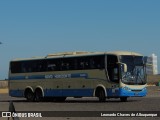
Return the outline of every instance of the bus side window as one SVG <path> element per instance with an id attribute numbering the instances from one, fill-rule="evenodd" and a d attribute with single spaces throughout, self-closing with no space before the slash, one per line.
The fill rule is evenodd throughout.
<path id="1" fill-rule="evenodd" d="M 76 58 L 63 58 L 61 62 L 61 70 L 77 70 L 78 68 L 78 61 L 77 63 L 78 59 Z"/>
<path id="2" fill-rule="evenodd" d="M 86 69 L 90 69 L 90 68 L 89 64 L 90 66 L 89 61 L 88 57 L 84 57 L 80 60 L 79 65 L 81 70 Z"/>
<path id="3" fill-rule="evenodd" d="M 10 66 L 11 70 L 11 73 L 22 73 L 22 62 L 11 62 L 10 64 L 11 68 Z"/>
<path id="4" fill-rule="evenodd" d="M 104 69 L 104 56 L 95 56 L 94 59 L 94 68 L 97 69 Z"/>
<path id="5" fill-rule="evenodd" d="M 60 69 L 60 64 L 58 58 L 57 60 L 55 59 L 49 59 L 48 61 L 47 59 L 44 66 L 47 66 L 45 68 L 47 69 L 44 71 L 59 71 Z"/>
<path id="6" fill-rule="evenodd" d="M 40 72 L 45 72 L 46 70 L 46 65 L 47 67 L 46 62 L 45 60 L 40 60 L 38 63 L 38 67 Z"/>
<path id="7" fill-rule="evenodd" d="M 104 68 L 104 56 L 90 56 L 88 57 L 84 57 L 78 58 L 77 62 L 78 68 L 78 69 L 82 70 L 83 69 L 89 70 L 90 69 L 100 69 Z"/>
<path id="8" fill-rule="evenodd" d="M 27 72 L 33 72 L 32 69 L 32 64 L 30 60 L 29 62 L 25 62 L 28 64 L 26 64 L 27 70 Z"/>
<path id="9" fill-rule="evenodd" d="M 56 64 L 49 64 L 47 67 L 49 71 L 55 71 L 56 69 Z"/>
<path id="10" fill-rule="evenodd" d="M 91 58 L 90 61 L 90 65 L 91 69 L 94 69 L 95 67 L 95 62 L 93 58 Z"/>
<path id="11" fill-rule="evenodd" d="M 84 66 L 85 63 L 84 62 L 80 62 L 80 67 L 78 68 L 82 69 L 86 68 L 84 67 L 85 65 Z"/>
<path id="12" fill-rule="evenodd" d="M 69 63 L 63 62 L 62 61 L 61 66 L 62 71 L 67 70 L 69 70 Z"/>

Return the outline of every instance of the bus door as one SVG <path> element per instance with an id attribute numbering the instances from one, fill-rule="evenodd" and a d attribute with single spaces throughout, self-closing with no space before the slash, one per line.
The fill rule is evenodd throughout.
<path id="1" fill-rule="evenodd" d="M 113 55 L 107 55 L 107 65 L 108 77 L 111 82 L 119 83 L 119 66 L 117 56 Z"/>

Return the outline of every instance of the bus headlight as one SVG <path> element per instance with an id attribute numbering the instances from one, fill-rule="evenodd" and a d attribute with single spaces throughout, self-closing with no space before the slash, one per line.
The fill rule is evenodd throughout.
<path id="1" fill-rule="evenodd" d="M 125 86 L 124 89 L 128 91 L 131 91 L 131 89 Z"/>

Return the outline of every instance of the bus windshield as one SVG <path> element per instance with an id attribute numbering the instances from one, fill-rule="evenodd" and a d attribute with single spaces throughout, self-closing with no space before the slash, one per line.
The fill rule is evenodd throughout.
<path id="1" fill-rule="evenodd" d="M 133 85 L 137 84 L 142 85 L 146 84 L 146 79 L 145 75 L 146 75 L 144 63 L 143 56 L 128 56 L 125 55 L 121 56 L 121 62 L 126 64 L 127 66 L 127 72 L 123 72 L 122 70 L 122 82 L 129 85 Z"/>

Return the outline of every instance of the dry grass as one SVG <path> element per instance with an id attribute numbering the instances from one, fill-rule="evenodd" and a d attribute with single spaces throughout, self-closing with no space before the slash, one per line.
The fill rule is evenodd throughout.
<path id="1" fill-rule="evenodd" d="M 2 88 L 4 89 L 0 89 L 0 93 L 3 94 L 8 93 L 8 88 Z"/>

